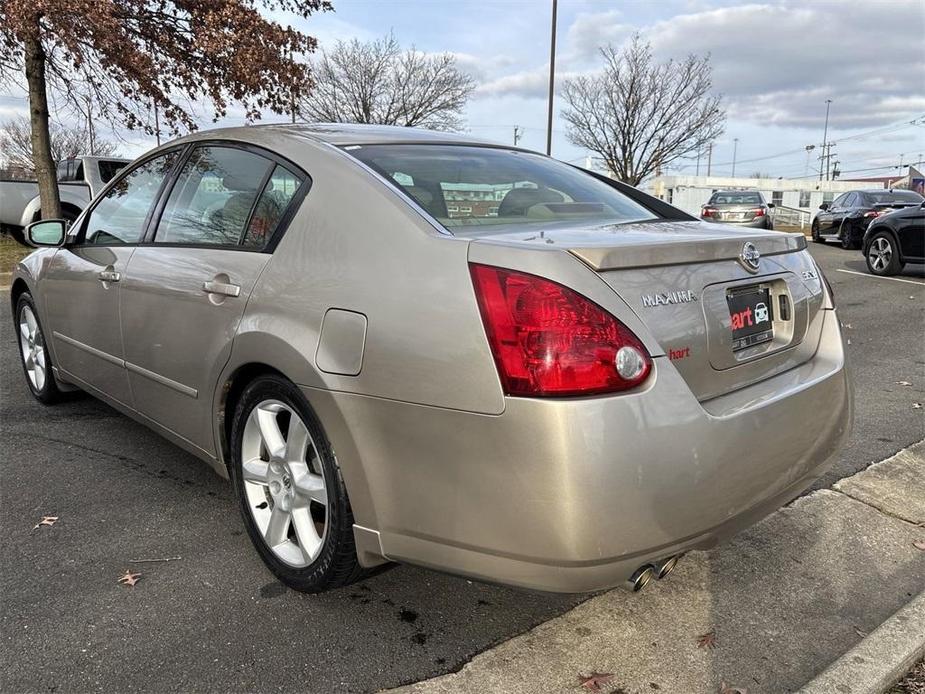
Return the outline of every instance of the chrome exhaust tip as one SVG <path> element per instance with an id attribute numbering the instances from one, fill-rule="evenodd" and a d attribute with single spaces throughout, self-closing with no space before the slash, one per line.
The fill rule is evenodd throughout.
<path id="1" fill-rule="evenodd" d="M 648 584 L 650 580 L 655 577 L 655 571 L 653 566 L 647 564 L 637 569 L 624 583 L 624 587 L 631 592 L 638 592 Z"/>
<path id="2" fill-rule="evenodd" d="M 681 555 L 676 555 L 658 561 L 653 564 L 655 578 L 660 579 L 665 578 L 675 567 Z"/>

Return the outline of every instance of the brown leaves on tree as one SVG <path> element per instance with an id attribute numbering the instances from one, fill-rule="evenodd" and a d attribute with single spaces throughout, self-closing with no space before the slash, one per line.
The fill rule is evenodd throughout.
<path id="1" fill-rule="evenodd" d="M 58 516 L 43 516 L 40 522 L 33 526 L 33 530 L 41 527 L 42 526 L 53 526 L 59 518 Z"/>
<path id="2" fill-rule="evenodd" d="M 142 573 L 133 573 L 126 569 L 124 573 L 118 580 L 119 583 L 132 587 L 140 580 Z"/>
<path id="3" fill-rule="evenodd" d="M 308 65 L 299 58 L 316 50 L 316 39 L 272 18 L 284 12 L 304 19 L 315 13 L 332 9 L 328 0 L 210 0 L 206 2 L 166 2 L 156 0 L 4 0 L 2 13 L 4 26 L 0 32 L 0 66 L 13 72 L 26 72 L 27 41 L 41 50 L 49 88 L 83 113 L 89 98 L 103 117 L 154 134 L 152 105 L 159 111 L 160 123 L 174 132 L 196 128 L 192 105 L 211 104 L 216 119 L 225 115 L 229 102 L 241 103 L 246 119 L 257 119 L 263 109 L 285 114 L 310 82 Z"/>
<path id="4" fill-rule="evenodd" d="M 714 649 L 717 645 L 717 639 L 714 631 L 710 631 L 697 637 L 697 644 L 698 648 L 709 649 Z"/>
<path id="5" fill-rule="evenodd" d="M 588 675 L 581 675 L 580 673 L 578 677 L 580 686 L 590 691 L 601 691 L 601 686 L 612 681 L 615 676 L 611 673 L 602 673 L 592 672 Z"/>

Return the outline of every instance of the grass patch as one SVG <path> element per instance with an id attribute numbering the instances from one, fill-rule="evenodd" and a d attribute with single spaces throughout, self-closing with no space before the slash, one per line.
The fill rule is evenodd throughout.
<path id="1" fill-rule="evenodd" d="M 18 243 L 11 238 L 5 235 L 0 237 L 0 286 L 8 286 L 10 282 L 9 274 L 19 261 L 34 250 Z"/>

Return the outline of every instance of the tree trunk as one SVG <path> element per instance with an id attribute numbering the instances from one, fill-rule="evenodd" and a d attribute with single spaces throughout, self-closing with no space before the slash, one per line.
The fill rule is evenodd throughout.
<path id="1" fill-rule="evenodd" d="M 29 92 L 32 153 L 41 201 L 41 215 L 43 219 L 61 218 L 61 206 L 56 175 L 56 166 L 51 154 L 51 141 L 49 129 L 49 115 L 45 75 L 45 65 L 46 57 L 40 36 L 39 18 L 36 17 L 35 35 L 25 39 L 25 60 L 26 74 Z"/>

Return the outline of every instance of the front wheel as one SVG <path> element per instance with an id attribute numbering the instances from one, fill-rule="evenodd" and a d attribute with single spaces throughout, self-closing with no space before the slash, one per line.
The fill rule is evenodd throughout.
<path id="1" fill-rule="evenodd" d="M 819 225 L 817 221 L 813 221 L 811 228 L 811 234 L 812 240 L 816 243 L 824 243 L 825 241 L 821 238 L 820 233 Z"/>
<path id="2" fill-rule="evenodd" d="M 343 480 L 330 446 L 320 424 L 300 390 L 290 382 L 278 376 L 262 376 L 246 387 L 236 408 L 232 429 L 232 475 L 245 526 L 254 545 L 266 565 L 283 582 L 296 590 L 315 593 L 352 583 L 364 574 L 357 559 L 353 535 L 353 518 Z"/>
<path id="3" fill-rule="evenodd" d="M 870 272 L 875 275 L 884 276 L 894 275 L 901 271 L 903 265 L 900 259 L 892 237 L 888 233 L 878 232 L 872 239 L 865 255 L 866 264 Z"/>
<path id="4" fill-rule="evenodd" d="M 16 329 L 18 334 L 21 360 L 28 387 L 36 399 L 47 405 L 54 404 L 62 399 L 62 395 L 56 383 L 52 369 L 52 361 L 47 349 L 42 328 L 33 298 L 29 292 L 24 292 L 17 301 L 16 316 Z"/>

